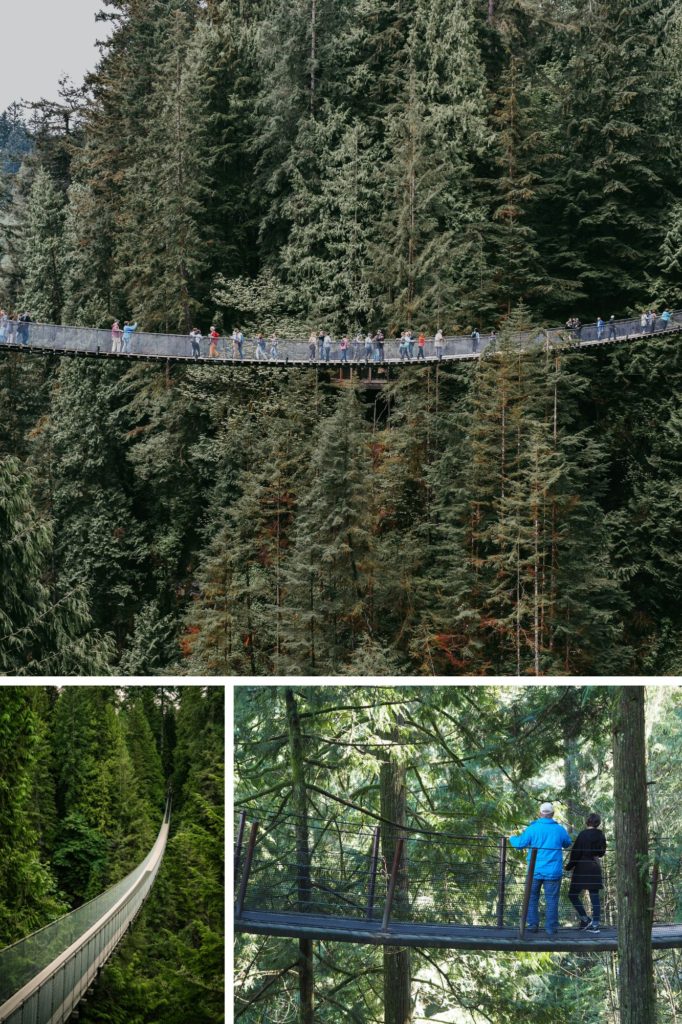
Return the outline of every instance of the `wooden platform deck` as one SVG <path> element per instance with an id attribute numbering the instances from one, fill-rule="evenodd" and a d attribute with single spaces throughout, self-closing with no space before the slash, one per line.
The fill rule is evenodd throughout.
<path id="1" fill-rule="evenodd" d="M 353 918 L 318 916 L 301 913 L 282 913 L 246 911 L 234 923 L 235 932 L 386 946 L 536 952 L 543 951 L 588 952 L 612 951 L 617 949 L 617 933 L 615 928 L 603 928 L 598 936 L 574 929 L 560 929 L 555 937 L 549 938 L 542 928 L 536 933 L 527 932 L 522 940 L 516 928 L 478 927 L 392 921 L 387 932 L 381 932 L 381 922 Z M 682 948 L 682 924 L 655 926 L 652 931 L 652 947 L 659 949 Z"/>

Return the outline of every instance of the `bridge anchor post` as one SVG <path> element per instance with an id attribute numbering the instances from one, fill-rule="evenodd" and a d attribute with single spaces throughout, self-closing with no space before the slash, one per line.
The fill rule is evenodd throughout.
<path id="1" fill-rule="evenodd" d="M 367 920 L 371 920 L 373 915 L 378 857 L 380 829 L 377 825 L 374 831 L 370 864 L 369 887 L 368 886 Z"/>
<path id="2" fill-rule="evenodd" d="M 246 811 L 241 811 L 239 821 L 237 836 L 234 855 L 234 883 L 236 887 L 238 878 L 245 826 L 246 816 Z"/>
<path id="3" fill-rule="evenodd" d="M 252 823 L 244 866 L 235 910 L 235 914 L 237 918 L 242 916 L 246 892 L 253 859 L 259 823 L 257 820 Z"/>
<path id="4" fill-rule="evenodd" d="M 499 844 L 499 870 L 498 891 L 497 914 L 497 927 L 501 929 L 504 925 L 505 893 L 506 860 L 507 854 L 507 841 L 506 837 L 501 837 Z"/>
<path id="5" fill-rule="evenodd" d="M 531 850 L 525 884 L 521 916 L 519 927 L 519 934 L 520 938 L 524 938 L 530 897 L 538 851 L 536 847 Z"/>
<path id="6" fill-rule="evenodd" d="M 403 852 L 405 840 L 404 837 L 400 837 L 397 841 L 385 905 L 381 931 L 387 932 L 393 904 L 398 873 Z"/>

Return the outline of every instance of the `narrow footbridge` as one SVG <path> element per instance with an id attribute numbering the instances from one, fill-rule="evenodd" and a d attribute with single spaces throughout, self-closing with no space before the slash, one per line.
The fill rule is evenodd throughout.
<path id="1" fill-rule="evenodd" d="M 442 347 L 436 347 L 434 338 L 428 337 L 420 358 L 416 337 L 411 347 L 401 346 L 398 339 L 387 339 L 381 351 L 376 345 L 366 346 L 364 341 L 351 341 L 347 350 L 341 351 L 338 338 L 327 351 L 300 339 L 269 339 L 260 347 L 254 338 L 248 338 L 240 345 L 222 336 L 212 350 L 206 338 L 200 340 L 198 355 L 189 336 L 136 331 L 128 339 L 114 338 L 111 331 L 84 327 L 10 321 L 0 325 L 0 350 L 45 352 L 65 356 L 84 356 L 129 361 L 193 362 L 214 365 L 252 364 L 264 367 L 335 365 L 348 373 L 380 378 L 392 369 L 410 363 L 421 364 L 478 359 L 484 350 L 498 346 L 493 333 L 444 337 Z M 518 333 L 514 340 L 520 348 L 548 349 L 558 346 L 586 348 L 647 339 L 663 335 L 682 332 L 682 310 L 675 310 L 668 321 L 658 318 L 648 325 L 642 325 L 640 317 L 619 320 L 605 325 L 585 324 L 578 328 L 554 328 Z"/>
<path id="2" fill-rule="evenodd" d="M 95 983 L 102 968 L 134 922 L 152 888 L 164 854 L 170 823 L 170 799 L 157 838 L 146 858 L 122 880 L 94 899 L 0 952 L 0 1024 L 60 1024 L 67 1021 Z"/>
<path id="3" fill-rule="evenodd" d="M 283 815 L 252 822 L 247 836 L 246 814 L 242 812 L 236 824 L 235 868 L 235 932 L 387 946 L 473 950 L 598 952 L 617 949 L 614 884 L 608 853 L 603 865 L 602 922 L 598 935 L 577 930 L 577 916 L 567 897 L 568 879 L 561 886 L 559 931 L 551 938 L 543 930 L 544 896 L 540 900 L 540 930 L 532 933 L 526 925 L 535 858 L 527 868 L 526 852 L 513 849 L 504 837 L 456 835 L 395 828 L 387 823 L 372 828 L 342 821 L 327 821 Z M 651 879 L 653 917 L 652 946 L 661 949 L 682 947 L 682 857 L 658 846 Z"/>

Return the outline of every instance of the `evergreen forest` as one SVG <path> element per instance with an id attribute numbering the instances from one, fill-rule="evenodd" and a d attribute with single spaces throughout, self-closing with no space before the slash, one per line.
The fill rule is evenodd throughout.
<path id="1" fill-rule="evenodd" d="M 97 981 L 93 994 L 79 1008 L 79 1019 L 90 1024 L 210 1024 L 224 1020 L 224 688 L 189 686 L 4 686 L 0 687 L 0 950 L 101 894 L 138 865 L 152 848 L 163 819 L 167 789 L 173 794 L 170 833 L 161 867 L 146 905 Z"/>
<path id="2" fill-rule="evenodd" d="M 166 365 L 0 353 L 0 672 L 11 675 L 672 675 L 680 673 L 682 495 L 679 343 L 674 335 L 578 353 L 561 349 L 523 356 L 512 338 L 513 330 L 682 305 L 682 71 L 682 6 L 675 0 L 111 0 L 102 4 L 102 56 L 82 87 L 63 83 L 59 100 L 10 107 L 0 119 L 0 307 L 54 323 L 110 327 L 114 318 L 135 320 L 143 330 L 188 332 L 193 325 L 307 337 L 312 330 L 496 330 L 499 342 L 478 364 L 405 369 L 381 390 L 341 388 L 324 369 Z"/>
<path id="3" fill-rule="evenodd" d="M 257 838 L 243 905 L 244 913 L 296 911 L 364 920 L 368 898 L 380 923 L 392 864 L 400 864 L 392 920 L 496 926 L 500 838 L 518 834 L 537 817 L 541 801 L 554 802 L 556 817 L 575 839 L 590 812 L 600 813 L 605 839 L 602 929 L 618 920 L 619 951 L 502 951 L 370 945 L 344 941 L 249 934 L 236 923 L 234 1018 L 242 1024 L 337 1024 L 517 1024 L 673 1024 L 678 1020 L 682 985 L 680 949 L 651 949 L 651 922 L 682 922 L 682 821 L 679 804 L 682 692 L 678 686 L 307 686 L 253 687 L 235 686 L 235 810 L 237 831 L 242 811 L 246 822 L 238 852 L 236 892 L 240 892 L 250 831 L 258 821 Z M 507 848 L 505 926 L 515 928 L 525 867 L 524 851 Z M 561 928 L 576 928 L 578 918 L 566 898 L 566 881 L 562 883 Z M 379 869 L 375 892 L 368 881 L 373 835 L 378 835 Z M 398 836 L 406 837 L 404 851 L 396 853 Z"/>
<path id="4" fill-rule="evenodd" d="M 674 336 L 587 351 L 525 354 L 501 334 L 498 352 L 466 364 L 406 368 L 381 391 L 340 387 L 324 369 L 131 365 L 13 353 L 0 354 L 0 670 L 8 675 L 252 676 L 337 675 L 676 675 L 681 673 L 682 428 L 679 342 Z"/>

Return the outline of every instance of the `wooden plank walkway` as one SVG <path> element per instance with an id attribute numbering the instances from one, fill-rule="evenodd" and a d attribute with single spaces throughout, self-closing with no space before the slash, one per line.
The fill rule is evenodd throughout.
<path id="1" fill-rule="evenodd" d="M 381 932 L 381 922 L 342 917 L 320 916 L 302 913 L 284 913 L 245 911 L 234 922 L 235 931 L 243 933 L 388 946 L 462 949 L 467 950 L 597 952 L 617 950 L 617 933 L 615 928 L 604 928 L 598 936 L 574 929 L 560 928 L 555 938 L 549 938 L 542 929 L 536 933 L 527 933 L 521 940 L 517 929 L 392 921 L 386 933 Z M 652 931 L 652 946 L 659 949 L 682 948 L 682 924 L 655 926 Z"/>

